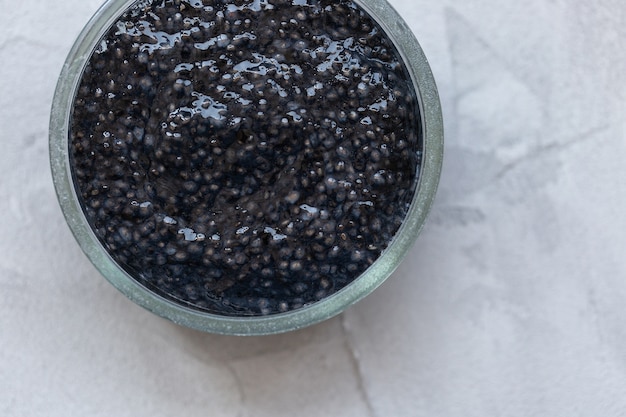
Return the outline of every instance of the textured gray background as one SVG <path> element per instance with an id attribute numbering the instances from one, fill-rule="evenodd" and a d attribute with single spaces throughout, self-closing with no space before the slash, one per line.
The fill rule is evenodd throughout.
<path id="1" fill-rule="evenodd" d="M 135 306 L 98 275 L 73 240 L 56 203 L 47 161 L 47 123 L 53 90 L 65 56 L 83 25 L 99 5 L 100 0 L 20 1 L 0 0 L 0 329 L 0 416 L 324 416 L 579 416 L 626 416 L 626 195 L 626 4 L 621 0 L 501 0 L 392 0 L 418 37 L 432 65 L 441 93 L 446 129 L 446 156 L 440 192 L 427 227 L 401 267 L 377 292 L 338 318 L 298 332 L 263 338 L 237 338 L 203 334 L 175 326 Z"/>

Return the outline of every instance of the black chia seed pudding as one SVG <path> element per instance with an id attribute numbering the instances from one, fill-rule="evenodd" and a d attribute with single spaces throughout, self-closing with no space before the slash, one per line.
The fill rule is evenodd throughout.
<path id="1" fill-rule="evenodd" d="M 74 100 L 69 143 L 73 180 L 84 214 L 98 239 L 116 263 L 141 284 L 160 295 L 188 307 L 225 316 L 255 316 L 286 312 L 320 301 L 351 283 L 381 256 L 404 220 L 416 190 L 422 151 L 422 137 L 418 102 L 412 81 L 398 51 L 379 25 L 359 5 L 347 0 L 146 0 L 135 2 L 106 33 L 88 61 Z"/>

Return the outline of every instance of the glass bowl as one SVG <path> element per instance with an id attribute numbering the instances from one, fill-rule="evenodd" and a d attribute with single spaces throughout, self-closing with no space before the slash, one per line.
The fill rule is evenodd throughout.
<path id="1" fill-rule="evenodd" d="M 136 0 L 108 0 L 89 21 L 77 39 L 63 67 L 54 97 L 50 122 L 50 160 L 53 178 L 59 202 L 67 222 L 81 248 L 93 264 L 108 281 L 135 303 L 175 323 L 203 331 L 231 335 L 263 335 L 289 331 L 305 327 L 333 317 L 369 294 L 392 274 L 412 246 L 422 228 L 433 201 L 439 181 L 443 154 L 443 132 L 441 111 L 437 88 L 427 60 L 412 31 L 395 10 L 384 0 L 353 0 L 376 21 L 395 45 L 409 73 L 416 92 L 421 121 L 422 153 L 416 190 L 406 217 L 391 241 L 375 262 L 353 281 L 342 289 L 316 302 L 288 312 L 265 315 L 236 317 L 211 313 L 188 307 L 163 296 L 142 285 L 117 264 L 95 235 L 82 209 L 74 186 L 70 161 L 69 138 L 74 99 L 86 65 L 107 31 Z"/>

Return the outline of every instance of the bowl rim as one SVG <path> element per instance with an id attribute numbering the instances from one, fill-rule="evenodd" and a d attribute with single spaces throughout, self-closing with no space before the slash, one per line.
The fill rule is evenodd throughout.
<path id="1" fill-rule="evenodd" d="M 422 228 L 432 205 L 438 185 L 443 159 L 443 125 L 440 101 L 434 78 L 426 57 L 414 34 L 395 9 L 385 0 L 352 0 L 367 12 L 383 29 L 397 48 L 411 76 L 419 103 L 423 140 L 422 162 L 415 194 L 405 219 L 388 246 L 371 266 L 346 287 L 322 300 L 292 311 L 264 316 L 230 317 L 196 310 L 163 297 L 140 284 L 118 265 L 100 243 L 86 220 L 73 185 L 69 160 L 69 123 L 75 95 L 84 69 L 98 42 L 124 11 L 138 0 L 107 0 L 90 19 L 76 40 L 63 66 L 53 99 L 49 126 L 49 150 L 51 171 L 58 200 L 65 218 L 76 240 L 91 262 L 110 283 L 135 303 L 160 316 L 180 325 L 207 332 L 229 335 L 268 335 L 299 329 L 331 318 L 368 295 L 391 275 L 411 248 Z"/>

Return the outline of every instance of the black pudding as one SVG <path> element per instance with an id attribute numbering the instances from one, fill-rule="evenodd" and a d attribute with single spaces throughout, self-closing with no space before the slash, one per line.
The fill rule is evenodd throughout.
<path id="1" fill-rule="evenodd" d="M 347 286 L 377 260 L 399 230 L 415 193 L 422 152 L 422 138 L 418 100 L 409 73 L 393 43 L 375 21 L 354 2 L 317 0 L 142 0 L 125 11 L 98 44 L 86 66 L 74 100 L 69 143 L 73 181 L 88 223 L 110 256 L 141 285 L 184 306 L 225 316 L 256 316 L 290 311 L 317 302 Z"/>

